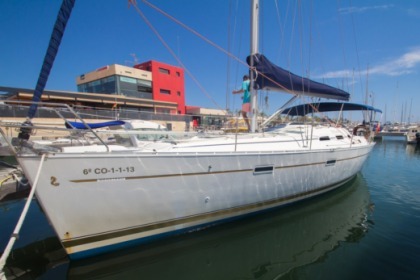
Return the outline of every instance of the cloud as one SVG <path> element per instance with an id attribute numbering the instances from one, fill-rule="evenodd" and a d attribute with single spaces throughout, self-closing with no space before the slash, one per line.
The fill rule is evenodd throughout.
<path id="1" fill-rule="evenodd" d="M 386 10 L 391 8 L 395 6 L 393 5 L 377 5 L 379 6 L 374 6 L 356 7 L 351 7 L 341 8 L 339 9 L 339 13 L 344 14 L 363 13 L 373 10 Z"/>
<path id="2" fill-rule="evenodd" d="M 413 68 L 420 64 L 420 47 L 413 49 L 397 58 L 393 60 L 388 61 L 381 64 L 375 65 L 367 70 L 357 71 L 351 70 L 343 70 L 327 72 L 316 76 L 319 78 L 346 78 L 350 77 L 354 75 L 366 75 L 367 71 L 369 75 L 378 75 L 395 76 L 399 76 L 409 74 L 414 72 Z"/>
<path id="3" fill-rule="evenodd" d="M 411 8 L 407 10 L 407 14 L 410 16 L 415 17 L 420 17 L 420 11 L 416 9 Z"/>

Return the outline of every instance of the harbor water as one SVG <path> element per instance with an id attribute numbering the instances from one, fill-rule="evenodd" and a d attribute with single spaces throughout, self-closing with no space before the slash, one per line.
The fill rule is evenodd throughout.
<path id="1" fill-rule="evenodd" d="M 106 255 L 79 261 L 69 261 L 36 201 L 32 205 L 18 239 L 5 267 L 7 279 L 203 279 L 405 279 L 420 279 L 420 145 L 407 145 L 402 138 L 389 137 L 378 142 L 361 171 L 354 179 L 341 188 L 321 196 L 249 218 L 178 236 Z M 0 203 L 0 250 L 4 249 L 23 208 L 24 199 Z"/>

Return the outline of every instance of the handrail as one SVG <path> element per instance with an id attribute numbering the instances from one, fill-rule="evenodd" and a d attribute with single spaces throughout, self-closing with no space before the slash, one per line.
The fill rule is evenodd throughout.
<path id="1" fill-rule="evenodd" d="M 46 106 L 58 108 L 64 108 L 69 111 L 67 112 L 73 114 L 74 117 L 79 120 L 85 125 L 87 129 L 86 131 L 88 131 L 92 133 L 101 143 L 103 145 L 106 147 L 107 152 L 111 152 L 109 147 L 99 136 L 94 130 L 92 130 L 82 117 L 76 112 L 67 104 L 61 104 L 45 102 L 36 102 L 34 103 L 37 103 L 37 107 L 42 106 Z M 32 101 L 18 101 L 10 100 L 12 101 L 7 101 L 6 105 L 13 104 L 20 105 L 18 104 L 23 104 L 32 105 L 34 102 Z M 67 122 L 67 118 L 63 116 L 63 114 L 59 111 L 56 109 L 45 107 L 42 108 L 46 110 L 51 110 L 59 116 L 65 123 Z M 36 128 L 32 125 L 25 125 L 25 128 Z"/>

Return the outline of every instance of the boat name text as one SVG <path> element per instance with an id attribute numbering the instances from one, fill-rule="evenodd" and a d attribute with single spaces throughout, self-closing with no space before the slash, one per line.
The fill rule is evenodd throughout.
<path id="1" fill-rule="evenodd" d="M 87 175 L 92 173 L 97 174 L 119 173 L 132 173 L 135 171 L 134 167 L 130 166 L 128 167 L 124 167 L 100 168 L 92 168 L 84 169 L 83 172 L 84 175 Z"/>

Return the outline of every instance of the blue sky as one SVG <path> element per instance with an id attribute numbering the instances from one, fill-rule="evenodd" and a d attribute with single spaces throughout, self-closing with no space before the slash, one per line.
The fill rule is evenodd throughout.
<path id="1" fill-rule="evenodd" d="M 388 121 L 400 121 L 403 115 L 405 120 L 420 122 L 420 0 L 324 0 L 318 1 L 264 0 L 262 4 L 260 50 L 275 63 L 293 72 L 343 89 L 351 93 L 353 102 L 364 102 L 367 92 L 368 103 L 383 110 Z M 249 34 L 249 3 L 243 0 L 180 0 L 176 1 L 150 0 L 152 4 L 162 9 L 232 55 L 230 60 L 226 54 L 138 0 L 138 6 L 177 57 L 173 56 L 146 24 L 137 11 L 124 0 L 82 1 L 78 0 L 74 8 L 47 84 L 45 89 L 76 91 L 76 76 L 110 64 L 134 65 L 135 61 L 141 62 L 155 60 L 175 65 L 183 65 L 194 77 L 186 76 L 186 104 L 204 107 L 238 109 L 241 102 L 240 96 L 229 94 L 234 89 L 239 88 L 242 75 L 248 71 L 242 62 L 250 51 Z M 18 1 L 0 1 L 0 39 L 0 86 L 35 88 L 41 66 L 61 1 L 33 0 Z M 262 92 L 260 101 L 264 112 L 271 113 L 289 98 L 288 94 Z"/>

